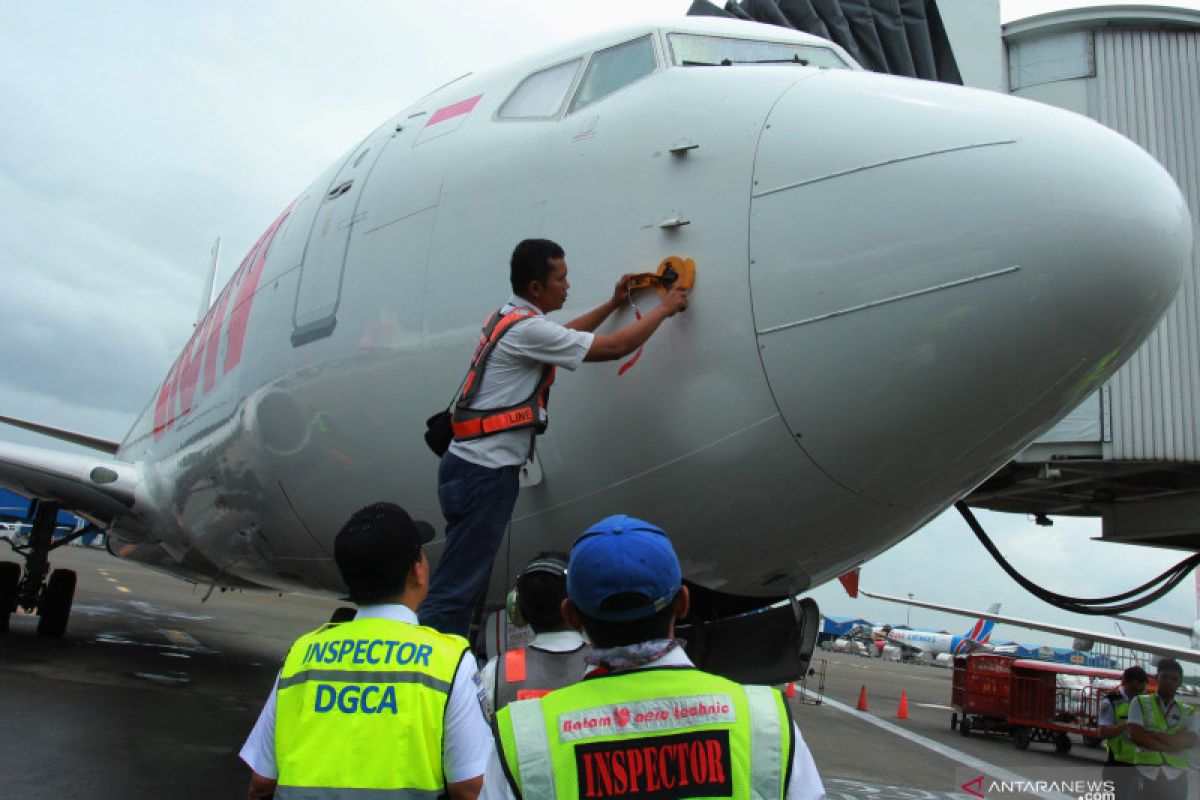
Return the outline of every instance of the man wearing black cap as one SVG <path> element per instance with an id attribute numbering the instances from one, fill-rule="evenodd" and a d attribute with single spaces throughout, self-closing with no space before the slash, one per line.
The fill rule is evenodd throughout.
<path id="1" fill-rule="evenodd" d="M 454 800 L 474 800 L 480 791 L 481 775 L 491 749 L 475 662 L 464 639 L 420 626 L 415 612 L 428 590 L 429 566 L 422 547 L 434 536 L 430 525 L 415 522 L 397 505 L 380 502 L 357 511 L 335 539 L 335 561 L 359 612 L 352 621 L 326 625 L 298 639 L 290 649 L 271 695 L 240 755 L 252 770 L 248 798 L 343 798 L 447 795 Z"/>
<path id="2" fill-rule="evenodd" d="M 674 622 L 688 611 L 689 597 L 673 547 L 661 528 L 628 516 L 612 516 L 596 524 L 577 539 L 569 560 L 564 618 L 583 630 L 595 648 L 588 661 L 596 666 L 581 682 L 536 699 L 517 701 L 496 713 L 495 730 L 497 749 L 485 772 L 483 795 L 487 798 L 543 797 L 642 800 L 712 797 L 818 800 L 826 795 L 811 756 L 780 692 L 768 687 L 742 685 L 696 669 L 674 638 Z"/>
<path id="3" fill-rule="evenodd" d="M 1156 693 L 1139 695 L 1129 707 L 1128 728 L 1129 737 L 1137 747 L 1136 761 L 1142 780 L 1142 790 L 1139 796 L 1156 800 L 1183 800 L 1188 797 L 1188 750 L 1200 743 L 1200 728 L 1197 723 L 1197 716 L 1190 707 L 1176 701 L 1175 695 L 1182 682 L 1182 666 L 1173 659 L 1165 658 L 1158 663 L 1156 679 L 1158 684 Z"/>
<path id="4" fill-rule="evenodd" d="M 1114 692 L 1106 696 L 1100 705 L 1098 720 L 1098 730 L 1100 737 L 1104 738 L 1107 751 L 1107 761 L 1103 771 L 1104 780 L 1113 782 L 1117 799 L 1137 797 L 1140 781 L 1136 767 L 1137 747 L 1126 733 L 1130 704 L 1146 689 L 1148 678 L 1146 671 L 1137 665 L 1127 668 L 1123 673 L 1121 686 Z"/>

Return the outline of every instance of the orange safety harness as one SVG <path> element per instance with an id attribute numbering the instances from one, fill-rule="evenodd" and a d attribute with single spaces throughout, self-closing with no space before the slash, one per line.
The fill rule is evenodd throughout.
<path id="1" fill-rule="evenodd" d="M 544 366 L 537 388 L 527 399 L 514 405 L 496 409 L 472 409 L 468 406 L 477 394 L 488 358 L 503 335 L 518 322 L 537 315 L 532 310 L 518 307 L 506 314 L 501 314 L 501 309 L 493 313 L 485 323 L 459 398 L 455 404 L 451 424 L 455 440 L 471 440 L 498 433 L 534 427 L 537 436 L 545 431 L 547 424 L 544 413 L 548 405 L 550 387 L 556 378 L 556 367 L 549 365 Z"/>

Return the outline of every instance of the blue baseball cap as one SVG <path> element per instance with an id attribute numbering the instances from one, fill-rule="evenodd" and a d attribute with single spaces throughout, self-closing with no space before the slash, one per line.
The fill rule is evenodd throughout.
<path id="1" fill-rule="evenodd" d="M 665 532 L 653 524 L 626 515 L 614 515 L 596 523 L 577 539 L 571 552 L 567 573 L 567 593 L 574 605 L 587 616 L 594 619 L 613 622 L 634 620 L 650 616 L 666 607 L 675 597 L 681 587 L 681 570 L 676 554 Z M 649 599 L 644 606 L 619 610 L 601 610 L 607 598 L 626 593 L 642 594 Z"/>

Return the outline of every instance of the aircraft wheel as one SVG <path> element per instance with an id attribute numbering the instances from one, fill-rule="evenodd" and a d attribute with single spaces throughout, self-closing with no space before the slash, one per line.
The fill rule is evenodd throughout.
<path id="1" fill-rule="evenodd" d="M 42 595 L 39 605 L 39 621 L 37 630 L 41 636 L 60 638 L 65 632 L 72 605 L 77 580 L 75 571 L 64 569 L 56 569 L 51 574 Z"/>
<path id="2" fill-rule="evenodd" d="M 970 719 L 965 714 L 960 720 L 958 726 L 958 731 L 962 737 L 966 737 L 969 735 L 971 727 Z"/>
<path id="3" fill-rule="evenodd" d="M 1063 732 L 1058 732 L 1054 738 L 1054 746 L 1057 753 L 1064 754 L 1069 753 L 1072 747 L 1072 742 L 1067 733 Z"/>
<path id="4" fill-rule="evenodd" d="M 1015 747 L 1020 750 L 1024 750 L 1028 749 L 1031 739 L 1031 733 L 1029 729 L 1025 727 L 1018 727 L 1013 732 L 1013 742 Z"/>
<path id="5" fill-rule="evenodd" d="M 19 584 L 22 571 L 20 565 L 14 562 L 0 562 L 0 633 L 6 633 L 9 628 L 10 615 L 16 608 L 17 589 Z"/>

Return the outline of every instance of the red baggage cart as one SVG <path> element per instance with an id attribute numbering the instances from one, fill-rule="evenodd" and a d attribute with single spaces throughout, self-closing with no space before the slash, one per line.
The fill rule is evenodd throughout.
<path id="1" fill-rule="evenodd" d="M 955 710 L 951 717 L 951 727 L 966 737 L 972 730 L 994 733 L 1008 733 L 1007 719 L 1010 705 L 1011 683 L 1011 665 L 1016 659 L 1010 656 L 984 653 L 955 657 L 952 687 L 952 706 Z"/>
<path id="2" fill-rule="evenodd" d="M 1012 665 L 1012 692 L 1008 720 L 1016 748 L 1026 749 L 1031 741 L 1052 742 L 1059 753 L 1067 753 L 1071 747 L 1070 733 L 1075 733 L 1088 742 L 1098 744 L 1100 740 L 1097 729 L 1100 705 L 1121 681 L 1121 671 L 1031 660 L 1015 660 Z"/>
<path id="3" fill-rule="evenodd" d="M 1015 747 L 1026 749 L 1031 742 L 1053 743 L 1058 752 L 1069 752 L 1072 743 L 1069 734 L 1075 733 L 1092 747 L 1101 743 L 1097 728 L 1100 705 L 1121 681 L 1121 671 L 1025 659 L 993 654 L 974 654 L 956 658 L 952 695 L 953 714 L 950 725 L 966 737 L 971 730 L 1012 736 Z"/>

